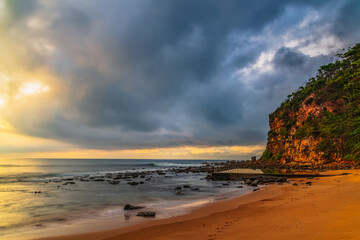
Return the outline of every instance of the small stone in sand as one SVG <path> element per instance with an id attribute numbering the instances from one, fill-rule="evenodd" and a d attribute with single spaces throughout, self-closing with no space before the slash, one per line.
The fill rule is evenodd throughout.
<path id="1" fill-rule="evenodd" d="M 156 215 L 156 213 L 154 212 L 138 212 L 136 216 L 147 217 L 155 217 Z"/>

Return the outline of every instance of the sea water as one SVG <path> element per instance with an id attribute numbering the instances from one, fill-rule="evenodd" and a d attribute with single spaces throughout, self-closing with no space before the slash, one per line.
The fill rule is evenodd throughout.
<path id="1" fill-rule="evenodd" d="M 177 167 L 200 166 L 210 160 L 161 160 L 107 159 L 1 159 L 0 164 L 0 239 L 28 239 L 38 237 L 103 230 L 132 224 L 145 220 L 136 216 L 136 211 L 124 211 L 123 208 L 126 203 L 145 206 L 145 210 L 157 211 L 156 219 L 175 216 L 186 213 L 192 209 L 206 203 L 235 195 L 242 195 L 252 190 L 248 187 L 238 188 L 239 183 L 224 184 L 205 180 L 206 173 L 176 173 L 170 172 L 165 175 L 154 174 L 152 178 L 144 184 L 132 186 L 122 179 L 118 185 L 112 185 L 105 181 L 101 182 L 92 181 L 86 182 L 78 181 L 74 184 L 65 185 L 59 180 L 81 176 L 95 176 L 110 173 L 138 172 L 145 171 L 166 170 Z M 179 195 L 173 188 L 190 184 L 191 187 Z"/>

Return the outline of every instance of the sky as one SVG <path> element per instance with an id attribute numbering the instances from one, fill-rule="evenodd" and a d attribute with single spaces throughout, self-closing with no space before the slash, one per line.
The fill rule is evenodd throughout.
<path id="1" fill-rule="evenodd" d="M 287 96 L 316 74 L 318 67 L 334 60 L 334 55 L 360 41 L 360 1 L 356 0 L 241 0 L 206 1 L 198 0 L 106 0 L 67 0 L 57 1 L 35 0 L 0 0 L 0 158 L 21 157 L 100 158 L 217 159 L 246 159 L 254 155 L 260 157 L 265 148 L 268 129 L 268 115 L 276 109 Z"/>

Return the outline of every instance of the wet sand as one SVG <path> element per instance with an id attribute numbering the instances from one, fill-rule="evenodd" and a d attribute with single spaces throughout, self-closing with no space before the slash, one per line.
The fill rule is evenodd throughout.
<path id="1" fill-rule="evenodd" d="M 259 191 L 225 201 L 211 203 L 182 216 L 160 220 L 155 220 L 124 228 L 93 233 L 47 238 L 45 239 L 63 239 L 67 240 L 78 239 L 82 240 L 103 239 L 114 240 L 161 239 L 214 239 L 274 239 L 278 240 L 287 239 L 295 240 L 300 239 L 360 239 L 360 170 L 353 170 L 349 171 L 341 170 L 328 172 L 330 174 L 350 173 L 350 175 L 342 175 L 311 179 L 292 179 L 290 184 L 285 183 L 281 185 L 276 184 L 266 187 Z M 304 183 L 312 181 L 311 187 Z M 293 183 L 299 184 L 295 187 Z"/>

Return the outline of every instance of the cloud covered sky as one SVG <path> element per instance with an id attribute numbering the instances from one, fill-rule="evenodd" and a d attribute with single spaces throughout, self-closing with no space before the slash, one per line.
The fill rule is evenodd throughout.
<path id="1" fill-rule="evenodd" d="M 353 45 L 360 40 L 360 1 L 354 0 L 283 1 L 279 0 L 238 1 L 156 0 L 126 0 L 122 1 L 78 0 L 47 1 L 37 0 L 0 0 L 0 153 L 7 156 L 35 153 L 39 156 L 48 156 L 55 152 L 59 156 L 82 156 L 154 158 L 210 158 L 243 159 L 255 154 L 259 155 L 265 147 L 268 128 L 268 115 L 292 92 L 314 75 L 318 67 L 331 61 L 336 52 Z"/>

